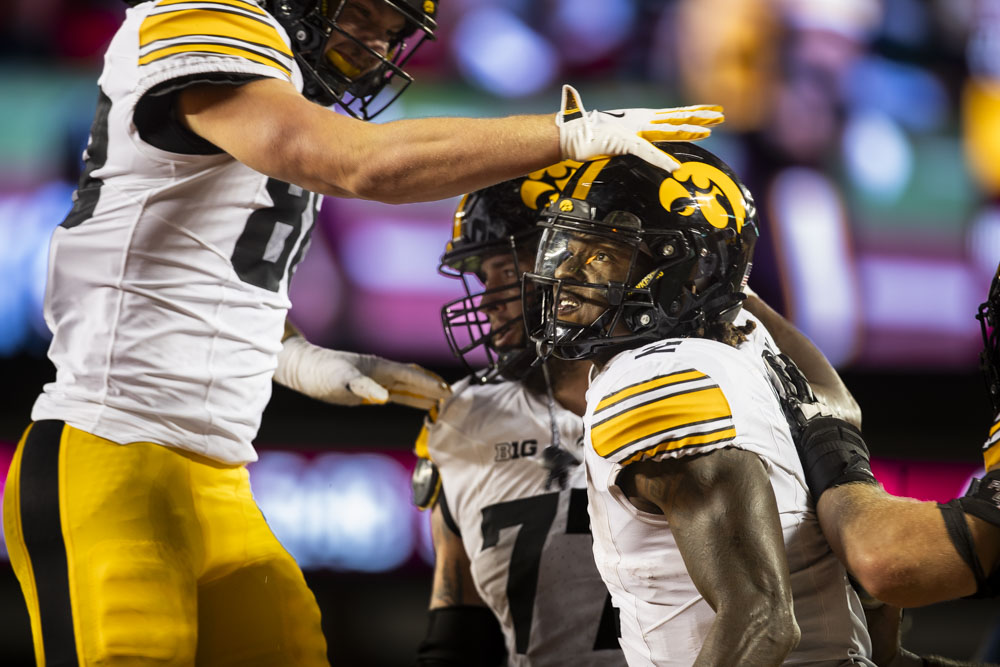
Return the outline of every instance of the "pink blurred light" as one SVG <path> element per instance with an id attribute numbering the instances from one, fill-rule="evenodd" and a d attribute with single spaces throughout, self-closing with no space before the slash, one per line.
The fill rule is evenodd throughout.
<path id="1" fill-rule="evenodd" d="M 945 502 L 964 493 L 972 475 L 981 473 L 981 466 L 971 463 L 924 461 L 908 461 L 884 459 L 873 459 L 872 470 L 890 494 L 928 501 Z M 350 453 L 354 452 L 369 454 L 376 452 L 397 460 L 408 471 L 412 471 L 415 461 L 413 453 L 407 450 L 373 450 L 368 447 L 359 446 L 355 448 L 336 448 L 339 452 Z M 9 467 L 15 451 L 14 443 L 0 443 L 0 503 L 2 498 Z M 427 545 L 419 545 L 408 565 L 427 559 Z M 298 455 L 310 460 L 316 455 L 316 451 L 297 451 Z M 5 559 L 6 553 L 0 544 L 0 560 Z M 427 517 L 419 516 L 419 521 L 425 521 Z"/>
<path id="2" fill-rule="evenodd" d="M 909 461 L 877 458 L 872 460 L 872 470 L 888 492 L 894 495 L 929 501 L 945 502 L 965 493 L 970 478 L 982 471 L 980 464 L 963 462 Z M 0 443 L 0 499 L 2 497 L 8 470 L 15 450 L 15 443 Z M 412 470 L 414 461 L 410 451 L 378 450 L 386 455 L 395 458 Z M 370 452 L 371 448 L 363 446 L 363 451 Z"/>
<path id="3" fill-rule="evenodd" d="M 893 495 L 913 498 L 926 501 L 946 502 L 965 493 L 970 478 L 982 469 L 978 464 L 968 463 L 930 461 L 909 461 L 878 459 L 872 459 L 872 470 L 887 492 Z"/>

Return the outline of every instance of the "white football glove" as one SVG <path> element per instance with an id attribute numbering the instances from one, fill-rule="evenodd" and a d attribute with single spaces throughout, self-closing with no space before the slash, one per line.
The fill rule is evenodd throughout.
<path id="1" fill-rule="evenodd" d="M 680 166 L 678 162 L 650 142 L 656 141 L 693 141 L 706 138 L 712 133 L 708 127 L 724 122 L 722 107 L 706 105 L 658 109 L 623 109 L 608 111 L 585 111 L 578 92 L 572 86 L 564 85 L 562 91 L 562 105 L 555 121 L 559 129 L 562 158 L 581 162 L 596 158 L 629 153 L 669 172 Z"/>
<path id="2" fill-rule="evenodd" d="M 450 388 L 442 378 L 414 364 L 405 364 L 388 360 L 375 356 L 332 350 L 311 344 L 301 336 L 296 335 L 286 339 L 279 355 L 274 380 L 280 384 L 322 401 L 340 405 L 383 404 L 389 401 L 426 410 L 434 406 L 438 400 L 450 395 Z"/>

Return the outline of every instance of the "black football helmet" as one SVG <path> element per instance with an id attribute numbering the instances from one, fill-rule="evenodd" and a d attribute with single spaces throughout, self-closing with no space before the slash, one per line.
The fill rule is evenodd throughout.
<path id="1" fill-rule="evenodd" d="M 980 305 L 976 316 L 980 323 L 984 346 L 980 356 L 980 367 L 984 375 L 994 416 L 1000 413 L 1000 331 L 997 326 L 1000 322 L 1000 265 L 992 281 L 988 295 L 987 301 Z"/>
<path id="2" fill-rule="evenodd" d="M 592 160 L 581 165 L 542 214 L 539 225 L 544 228 L 533 271 L 524 276 L 541 302 L 536 321 L 526 322 L 539 356 L 579 359 L 668 337 L 690 336 L 711 322 L 732 321 L 740 310 L 758 231 L 757 211 L 750 193 L 728 166 L 710 152 L 691 144 L 664 142 L 655 144 L 681 164 L 672 174 L 630 155 Z"/>
<path id="3" fill-rule="evenodd" d="M 539 213 L 557 193 L 579 163 L 566 161 L 542 170 L 470 193 L 461 199 L 454 216 L 453 237 L 447 244 L 438 269 L 440 274 L 461 280 L 466 295 L 443 305 L 441 312 L 442 322 L 450 348 L 471 373 L 477 373 L 471 355 L 481 347 L 485 352 L 488 367 L 477 374 L 481 381 L 491 381 L 499 375 L 509 379 L 520 379 L 529 369 L 534 358 L 533 346 L 529 346 L 525 338 L 514 347 L 498 347 L 494 342 L 508 330 L 525 327 L 521 316 L 492 331 L 486 312 L 497 304 L 521 300 L 521 270 L 517 269 L 517 278 L 509 283 L 486 290 L 483 261 L 506 252 L 519 268 L 518 257 L 533 257 L 541 229 L 535 225 Z"/>
<path id="4" fill-rule="evenodd" d="M 437 0 L 370 0 L 376 3 L 383 3 L 405 17 L 406 27 L 393 39 L 385 56 L 368 47 L 339 24 L 346 7 L 358 0 L 259 0 L 286 30 L 292 42 L 295 57 L 303 73 L 305 97 L 324 106 L 336 105 L 355 117 L 370 121 L 396 100 L 414 79 L 402 69 L 412 55 L 425 41 L 435 39 Z M 326 46 L 334 31 L 347 38 L 379 63 L 371 72 L 360 73 L 334 51 L 327 51 Z M 375 104 L 375 97 L 391 83 L 394 90 L 390 97 Z"/>

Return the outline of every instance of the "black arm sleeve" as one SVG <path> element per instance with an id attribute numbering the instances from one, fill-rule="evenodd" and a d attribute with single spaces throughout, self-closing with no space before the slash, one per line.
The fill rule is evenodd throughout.
<path id="1" fill-rule="evenodd" d="M 215 145 L 190 131 L 180 122 L 176 107 L 177 93 L 191 85 L 207 83 L 226 85 L 240 85 L 265 77 L 257 75 L 217 72 L 191 75 L 170 80 L 153 87 L 140 98 L 134 110 L 133 119 L 140 137 L 152 146 L 168 152 L 191 155 L 214 155 L 224 152 Z"/>
<path id="2" fill-rule="evenodd" d="M 430 610 L 427 634 L 418 648 L 416 666 L 421 667 L 498 667 L 505 664 L 506 654 L 503 637 L 499 622 L 488 608 L 477 606 L 454 606 Z"/>

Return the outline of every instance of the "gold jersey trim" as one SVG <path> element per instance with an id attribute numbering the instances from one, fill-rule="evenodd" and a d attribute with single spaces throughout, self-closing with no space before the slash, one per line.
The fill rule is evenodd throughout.
<path id="1" fill-rule="evenodd" d="M 649 449 L 641 450 L 622 462 L 622 467 L 638 461 L 654 457 L 658 454 L 669 451 L 676 451 L 684 448 L 717 444 L 735 439 L 736 433 L 735 427 L 731 426 L 719 429 L 675 439 L 662 441 Z"/>
<path id="2" fill-rule="evenodd" d="M 222 5 L 236 8 L 263 16 L 267 15 L 265 11 L 256 3 L 245 0 L 162 0 L 155 6 L 162 7 L 177 5 Z"/>
<path id="3" fill-rule="evenodd" d="M 591 428 L 591 440 L 596 453 L 606 458 L 629 446 L 659 435 L 699 425 L 721 421 L 732 417 L 730 406 L 718 384 L 683 392 L 677 393 L 635 406 L 614 416 Z M 687 446 L 687 438 L 692 434 L 677 434 L 684 440 L 676 441 L 659 440 L 655 446 L 665 446 L 667 451 Z"/>
<path id="4" fill-rule="evenodd" d="M 187 2 L 182 8 L 152 14 L 143 21 L 139 31 L 140 50 L 139 65 L 146 65 L 171 56 L 188 53 L 211 53 L 236 56 L 277 69 L 287 77 L 291 76 L 291 61 L 294 56 L 274 25 L 263 19 L 243 13 L 242 3 L 238 0 L 221 1 L 198 4 L 216 7 L 200 6 L 192 9 Z M 174 0 L 165 0 L 165 4 L 182 4 Z M 254 12 L 261 16 L 267 16 L 261 12 Z M 238 6 L 239 10 L 227 9 Z"/>
<path id="5" fill-rule="evenodd" d="M 636 395 L 652 391 L 659 388 L 688 381 L 706 378 L 705 374 L 693 369 L 688 369 L 656 377 L 649 380 L 631 385 L 605 397 L 599 402 L 594 411 L 594 415 L 626 399 Z"/>
<path id="6" fill-rule="evenodd" d="M 233 55 L 276 68 L 287 76 L 291 77 L 291 71 L 270 57 L 250 50 L 237 47 L 218 44 L 204 43 L 192 43 L 188 44 L 166 47 L 154 51 L 139 59 L 139 65 L 145 65 L 179 53 L 206 53 L 226 55 Z"/>

